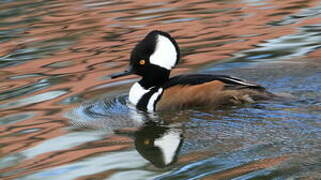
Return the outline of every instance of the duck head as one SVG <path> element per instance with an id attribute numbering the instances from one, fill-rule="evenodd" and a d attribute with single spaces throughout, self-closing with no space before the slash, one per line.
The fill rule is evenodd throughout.
<path id="1" fill-rule="evenodd" d="M 139 42 L 131 52 L 129 68 L 124 72 L 112 74 L 110 78 L 115 78 L 127 75 L 134 74 L 142 76 L 141 85 L 146 88 L 153 86 L 161 85 L 163 83 L 168 80 L 170 72 L 175 66 L 179 61 L 180 57 L 180 50 L 175 40 L 171 37 L 169 33 L 161 31 L 155 30 L 146 35 L 143 40 Z"/>

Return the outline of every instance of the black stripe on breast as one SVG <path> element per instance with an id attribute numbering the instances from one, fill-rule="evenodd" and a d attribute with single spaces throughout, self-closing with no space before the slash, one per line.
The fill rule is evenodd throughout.
<path id="1" fill-rule="evenodd" d="M 142 97 L 137 104 L 136 107 L 141 110 L 145 111 L 147 110 L 147 106 L 152 95 L 158 91 L 159 89 L 159 87 L 153 87 L 150 91 L 143 95 Z M 155 104 L 158 100 L 157 98 L 154 104 L 154 110 L 155 108 Z"/>
<path id="2" fill-rule="evenodd" d="M 177 85 L 196 85 L 209 82 L 211 81 L 218 80 L 223 82 L 226 84 L 226 88 L 231 89 L 249 88 L 254 89 L 260 89 L 264 90 L 264 87 L 254 83 L 248 82 L 244 80 L 234 77 L 226 75 L 221 75 L 201 74 L 191 74 L 189 75 L 183 75 L 175 76 L 169 79 L 163 86 L 164 89 Z"/>

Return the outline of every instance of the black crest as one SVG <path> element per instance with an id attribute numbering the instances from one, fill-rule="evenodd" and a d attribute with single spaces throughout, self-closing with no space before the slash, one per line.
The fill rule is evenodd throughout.
<path id="1" fill-rule="evenodd" d="M 139 42 L 132 51 L 131 53 L 130 60 L 130 65 L 134 73 L 140 75 L 145 75 L 147 74 L 143 72 L 148 68 L 150 68 L 150 66 L 155 66 L 152 64 L 150 64 L 150 57 L 154 52 L 156 48 L 157 43 L 157 39 L 159 35 L 163 36 L 169 39 L 173 44 L 176 50 L 177 54 L 176 62 L 175 65 L 179 62 L 180 56 L 180 50 L 177 43 L 174 38 L 171 37 L 169 33 L 161 31 L 155 30 L 147 34 L 142 41 Z M 139 62 L 144 59 L 144 63 L 143 65 Z"/>

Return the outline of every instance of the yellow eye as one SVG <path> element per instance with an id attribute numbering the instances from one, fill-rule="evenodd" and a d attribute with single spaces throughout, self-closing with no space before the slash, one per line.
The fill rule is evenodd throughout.
<path id="1" fill-rule="evenodd" d="M 143 143 L 146 145 L 150 144 L 150 143 L 149 139 L 145 139 Z"/>
<path id="2" fill-rule="evenodd" d="M 140 60 L 139 63 L 140 65 L 144 65 L 145 64 L 145 60 Z"/>

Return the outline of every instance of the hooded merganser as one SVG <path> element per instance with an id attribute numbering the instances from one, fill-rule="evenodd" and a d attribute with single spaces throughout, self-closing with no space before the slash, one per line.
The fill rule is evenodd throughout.
<path id="1" fill-rule="evenodd" d="M 260 85 L 230 76 L 224 75 L 198 74 L 179 75 L 169 78 L 170 72 L 180 60 L 180 50 L 175 40 L 166 32 L 155 30 L 147 34 L 147 36 L 135 46 L 131 53 L 129 69 L 123 72 L 111 75 L 111 78 L 116 78 L 122 76 L 133 74 L 142 76 L 142 79 L 134 84 L 129 91 L 129 102 L 136 106 L 139 110 L 152 111 L 172 110 L 195 106 L 212 106 L 216 107 L 224 105 L 233 105 L 253 102 L 257 100 L 265 100 L 270 98 L 274 95 L 267 91 Z"/>

